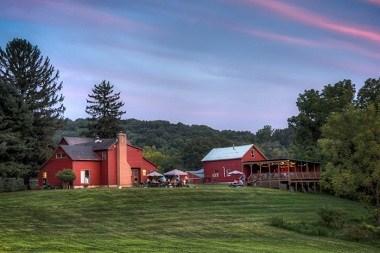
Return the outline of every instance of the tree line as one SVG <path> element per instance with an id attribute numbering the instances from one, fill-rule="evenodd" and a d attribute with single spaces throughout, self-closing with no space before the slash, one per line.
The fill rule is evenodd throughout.
<path id="1" fill-rule="evenodd" d="M 146 156 L 158 164 L 161 170 L 174 168 L 193 169 L 201 167 L 200 160 L 211 148 L 252 143 L 257 144 L 269 158 L 292 158 L 306 160 L 321 161 L 323 166 L 322 184 L 325 190 L 340 196 L 364 200 L 375 203 L 379 206 L 380 182 L 380 79 L 368 78 L 357 93 L 354 83 L 346 79 L 333 84 L 327 84 L 321 90 L 309 89 L 298 95 L 297 103 L 298 114 L 288 119 L 288 127 L 284 129 L 274 129 L 268 125 L 254 133 L 247 131 L 219 131 L 206 126 L 198 125 L 171 124 L 166 121 L 141 121 L 133 119 L 122 120 L 124 103 L 110 82 L 105 80 L 95 85 L 88 97 L 86 111 L 89 118 L 73 120 L 63 118 L 65 109 L 63 104 L 62 83 L 59 78 L 59 73 L 50 62 L 49 58 L 42 55 L 38 47 L 23 39 L 16 38 L 6 44 L 4 49 L 0 47 L 0 176 L 30 177 L 35 176 L 40 165 L 50 156 L 59 136 L 66 135 L 111 138 L 120 130 L 126 130 L 132 143 L 144 147 Z"/>

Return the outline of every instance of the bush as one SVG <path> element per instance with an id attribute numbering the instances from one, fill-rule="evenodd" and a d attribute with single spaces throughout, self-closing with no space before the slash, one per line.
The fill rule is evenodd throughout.
<path id="1" fill-rule="evenodd" d="M 0 177 L 0 192 L 3 192 L 4 190 L 4 183 L 2 182 L 4 182 L 2 177 L 1 179 Z"/>
<path id="2" fill-rule="evenodd" d="M 272 217 L 270 221 L 270 225 L 275 227 L 286 228 L 286 223 L 282 217 Z"/>
<path id="3" fill-rule="evenodd" d="M 343 231 L 343 237 L 348 240 L 353 241 L 361 241 L 373 239 L 376 237 L 376 231 L 372 228 L 366 225 L 360 224 L 358 225 L 351 225 L 346 227 Z"/>
<path id="4" fill-rule="evenodd" d="M 0 192 L 9 192 L 25 190 L 24 179 L 20 178 L 0 178 Z"/>
<path id="5" fill-rule="evenodd" d="M 64 169 L 60 171 L 55 175 L 63 182 L 64 188 L 69 188 L 70 183 L 75 180 L 76 176 L 72 169 Z"/>
<path id="6" fill-rule="evenodd" d="M 318 216 L 319 214 L 321 224 L 328 227 L 333 228 L 342 228 L 345 222 L 344 217 L 344 212 L 340 210 L 324 207 L 318 210 Z"/>
<path id="7" fill-rule="evenodd" d="M 329 234 L 329 230 L 324 227 L 322 227 L 318 224 L 302 222 L 288 222 L 282 218 L 278 217 L 273 217 L 270 221 L 270 225 L 276 227 L 281 228 L 303 234 L 321 236 L 328 236 Z"/>

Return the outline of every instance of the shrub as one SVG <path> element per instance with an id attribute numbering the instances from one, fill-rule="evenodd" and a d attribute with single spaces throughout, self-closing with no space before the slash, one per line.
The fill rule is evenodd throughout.
<path id="1" fill-rule="evenodd" d="M 341 210 L 324 207 L 318 210 L 318 216 L 319 214 L 321 224 L 328 227 L 333 228 L 342 228 L 344 224 L 344 214 Z"/>
<path id="2" fill-rule="evenodd" d="M 281 217 L 272 217 L 270 221 L 270 225 L 276 227 L 285 228 L 286 226 L 286 224 L 283 218 Z"/>
<path id="3" fill-rule="evenodd" d="M 360 241 L 374 239 L 376 236 L 376 234 L 374 230 L 367 226 L 362 224 L 358 224 L 360 225 L 351 225 L 344 228 L 343 233 L 343 237 L 348 240 L 353 241 Z"/>
<path id="4" fill-rule="evenodd" d="M 60 171 L 55 175 L 62 181 L 63 184 L 63 188 L 67 188 L 66 189 L 70 188 L 70 183 L 75 180 L 76 176 L 72 169 L 64 169 Z"/>
<path id="5" fill-rule="evenodd" d="M 9 192 L 25 190 L 24 179 L 20 178 L 3 178 L 1 179 L 0 180 L 0 192 Z"/>

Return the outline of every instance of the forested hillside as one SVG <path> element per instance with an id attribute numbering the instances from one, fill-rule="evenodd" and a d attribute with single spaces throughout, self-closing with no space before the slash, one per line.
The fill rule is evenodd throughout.
<path id="1" fill-rule="evenodd" d="M 273 130 L 270 126 L 266 126 L 255 134 L 248 131 L 233 131 L 229 130 L 219 131 L 203 125 L 187 125 L 180 123 L 174 124 L 167 121 L 158 120 L 156 121 L 145 121 L 134 119 L 122 120 L 122 126 L 126 130 L 128 137 L 132 144 L 142 147 L 144 147 L 145 155 L 159 165 L 161 170 L 167 170 L 172 168 L 193 169 L 201 167 L 200 161 L 207 152 L 214 147 L 221 147 L 254 143 L 260 147 L 269 158 L 284 157 L 289 155 L 288 149 L 292 142 L 293 134 L 289 129 L 283 129 Z M 57 132 L 55 139 L 58 141 L 61 136 L 88 136 L 88 120 L 84 119 L 80 119 L 74 120 L 66 119 L 62 130 Z"/>

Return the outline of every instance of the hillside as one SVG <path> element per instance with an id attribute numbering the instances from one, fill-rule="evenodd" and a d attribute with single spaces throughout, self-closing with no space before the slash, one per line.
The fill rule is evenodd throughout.
<path id="1" fill-rule="evenodd" d="M 146 156 L 159 165 L 162 170 L 168 170 L 172 168 L 192 169 L 201 167 L 200 161 L 209 150 L 215 147 L 220 147 L 253 143 L 257 144 L 266 154 L 270 158 L 289 156 L 288 150 L 292 140 L 293 135 L 289 129 L 281 129 L 273 130 L 268 126 L 259 131 L 255 134 L 248 131 L 235 131 L 229 130 L 219 131 L 203 125 L 187 125 L 180 123 L 174 124 L 167 121 L 145 121 L 134 119 L 122 120 L 122 125 L 126 130 L 129 139 L 133 144 L 144 148 L 146 152 Z M 80 119 L 74 120 L 66 119 L 62 130 L 57 132 L 55 138 L 56 142 L 62 136 L 86 136 L 88 123 L 86 119 Z"/>
<path id="2" fill-rule="evenodd" d="M 325 195 L 294 193 L 276 190 L 252 188 L 231 189 L 226 186 L 203 186 L 199 188 L 167 189 L 131 189 L 61 190 L 6 193 L 0 194 L 0 252 L 272 252 L 380 252 L 380 244 L 373 241 L 354 242 L 333 237 L 328 235 L 320 236 L 307 235 L 308 232 L 295 232 L 270 225 L 273 217 L 282 217 L 289 222 L 313 225 L 318 219 L 317 210 L 323 206 L 343 209 L 351 219 L 363 219 L 369 211 L 358 203 Z"/>

